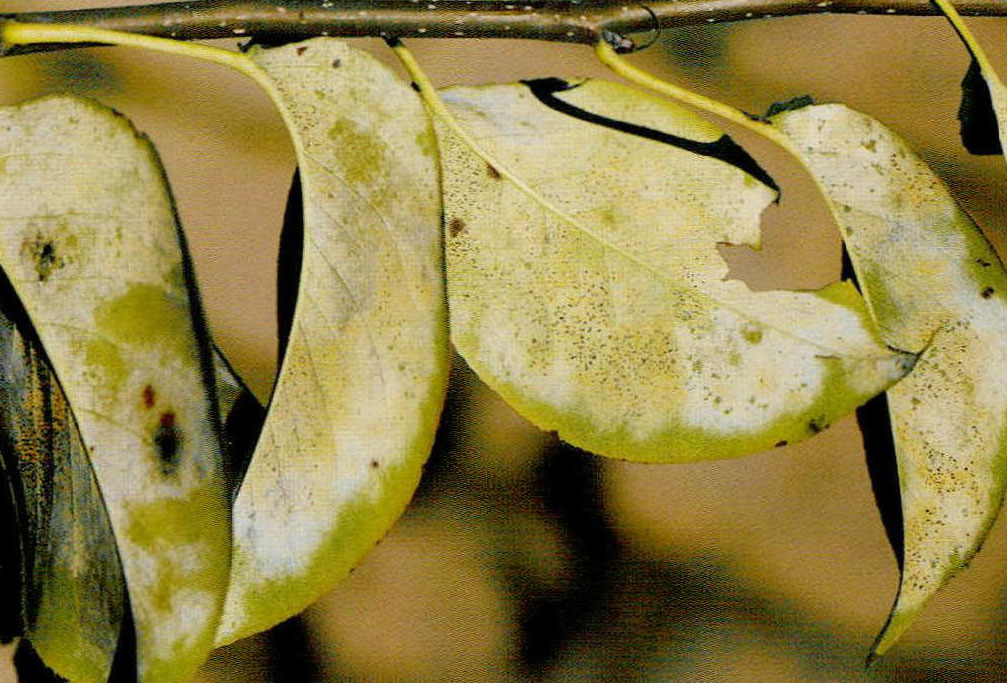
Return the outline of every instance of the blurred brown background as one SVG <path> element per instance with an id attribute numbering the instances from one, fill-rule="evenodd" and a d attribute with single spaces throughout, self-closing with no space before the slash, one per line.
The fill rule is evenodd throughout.
<path id="1" fill-rule="evenodd" d="M 896 588 L 896 566 L 876 510 L 855 422 L 848 418 L 804 444 L 732 461 L 683 466 L 650 466 L 607 461 L 556 443 L 510 411 L 457 361 L 444 426 L 421 489 L 405 516 L 352 577 L 297 619 L 218 652 L 203 670 L 202 682 L 350 680 L 571 680 L 916 681 L 1007 680 L 1007 526 L 998 524 L 971 568 L 947 587 L 896 649 L 868 674 L 862 659 L 885 618 Z M 0 61 L 0 105 L 65 90 L 91 96 L 125 112 L 160 149 L 189 236 L 213 333 L 238 369 L 265 398 L 275 365 L 274 268 L 279 230 L 294 161 L 278 116 L 250 83 L 220 67 L 121 49 L 92 49 Z M 1001 157 L 968 157 L 957 140 L 958 86 L 968 59 L 946 23 L 939 19 L 819 16 L 666 31 L 656 45 L 632 59 L 670 78 L 755 113 L 794 95 L 811 94 L 818 102 L 841 101 L 873 115 L 913 141 L 1004 254 L 1007 170 Z M 783 202 L 766 211 L 764 250 L 725 249 L 733 274 L 760 288 L 822 286 L 839 274 L 839 241 L 819 198 L 790 164 L 756 141 L 751 148 L 784 188 Z M 495 41 L 415 41 L 411 46 L 439 85 L 544 76 L 607 75 L 588 48 Z M 969 20 L 995 59 L 1007 71 L 1007 20 Z M 0 11 L 126 4 L 99 0 L 0 2 Z M 374 41 L 355 41 L 380 52 Z"/>

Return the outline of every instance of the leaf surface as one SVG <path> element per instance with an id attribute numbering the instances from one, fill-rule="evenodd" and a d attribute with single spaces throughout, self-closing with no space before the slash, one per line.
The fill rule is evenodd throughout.
<path id="1" fill-rule="evenodd" d="M 962 139 L 967 149 L 974 154 L 995 154 L 1007 149 L 1007 88 L 996 72 L 989 58 L 952 4 L 947 0 L 934 0 L 935 4 L 942 10 L 969 51 L 973 60 L 963 82 L 963 101 L 959 114 L 962 125 Z M 998 134 L 999 144 L 989 138 Z M 985 88 L 978 82 L 980 75 L 985 84 Z"/>
<path id="2" fill-rule="evenodd" d="M 263 429 L 234 506 L 235 550 L 232 584 L 218 642 L 223 644 L 271 626 L 300 611 L 349 572 L 400 515 L 411 496 L 430 450 L 444 396 L 448 361 L 441 259 L 439 191 L 433 130 L 417 94 L 371 56 L 333 40 L 317 39 L 274 49 L 254 48 L 248 55 L 259 66 L 294 140 L 302 186 L 304 213 L 300 279 L 283 358 Z"/>
<path id="3" fill-rule="evenodd" d="M 0 457 L 16 502 L 16 528 L 20 536 L 21 631 L 50 668 L 67 680 L 101 683 L 109 679 L 124 609 L 125 586 L 109 519 L 72 413 L 9 282 L 4 277 L 0 283 Z"/>
<path id="4" fill-rule="evenodd" d="M 741 281 L 727 280 L 727 266 L 716 249 L 719 242 L 758 246 L 760 213 L 775 196 L 763 171 L 721 131 L 676 105 L 620 85 L 598 81 L 571 83 L 552 79 L 519 84 L 449 89 L 442 95 L 451 112 L 507 173 L 482 161 L 447 128 L 441 128 L 449 300 L 453 343 L 473 369 L 526 417 L 575 445 L 602 454 L 636 460 L 676 462 L 744 455 L 811 436 L 891 384 L 911 367 L 912 357 L 888 350 L 878 338 L 860 297 L 849 283 L 838 283 L 817 292 L 753 292 Z M 511 173 L 525 181 L 536 197 L 510 180 Z"/>
<path id="5" fill-rule="evenodd" d="M 838 105 L 825 105 L 784 113 L 771 122 L 794 142 L 793 146 L 825 193 L 841 229 L 856 274 L 885 342 L 894 347 L 922 353 L 914 369 L 888 392 L 901 495 L 904 546 L 900 590 L 889 621 L 873 650 L 882 655 L 908 626 L 930 596 L 974 555 L 999 511 L 1004 493 L 1007 458 L 1007 386 L 995 371 L 1007 365 L 1007 276 L 997 255 L 970 218 L 956 204 L 941 181 L 900 138 L 873 119 Z"/>
<path id="6" fill-rule="evenodd" d="M 210 358 L 184 245 L 159 163 L 150 145 L 123 118 L 92 103 L 70 98 L 50 98 L 0 111 L 0 261 L 33 325 L 73 414 L 99 486 L 116 539 L 136 630 L 137 665 L 139 681 L 189 680 L 211 649 L 228 581 L 230 548 L 229 497 L 223 473 Z"/>

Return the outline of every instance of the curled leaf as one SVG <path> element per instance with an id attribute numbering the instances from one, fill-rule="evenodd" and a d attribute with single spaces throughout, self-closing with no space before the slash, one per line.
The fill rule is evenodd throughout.
<path id="1" fill-rule="evenodd" d="M 50 98 L 0 111 L 0 261 L 40 341 L 68 403 L 102 495 L 116 540 L 136 631 L 136 657 L 139 681 L 187 681 L 211 649 L 228 581 L 230 546 L 229 497 L 223 474 L 209 354 L 184 245 L 158 160 L 149 144 L 123 118 L 92 103 L 72 98 Z"/>
<path id="2" fill-rule="evenodd" d="M 972 56 L 972 61 L 962 83 L 963 98 L 959 113 L 963 145 L 974 154 L 1002 154 L 1007 145 L 1007 88 L 996 72 L 990 60 L 953 5 L 947 0 L 932 0 L 943 11 Z"/>
<path id="3" fill-rule="evenodd" d="M 886 344 L 922 354 L 912 371 L 888 392 L 901 495 L 904 549 L 899 594 L 888 623 L 872 651 L 882 655 L 896 640 L 927 601 L 976 552 L 1002 505 L 1007 463 L 1007 386 L 992 370 L 1007 364 L 1007 275 L 999 258 L 974 223 L 955 203 L 943 183 L 899 137 L 874 120 L 837 104 L 784 113 L 772 121 L 793 143 L 793 147 L 826 194 L 840 228 L 865 297 Z"/>
<path id="4" fill-rule="evenodd" d="M 408 503 L 430 450 L 444 395 L 448 361 L 440 261 L 440 208 L 433 129 L 415 92 L 371 56 L 333 40 L 319 39 L 273 49 L 254 48 L 249 54 L 286 121 L 295 144 L 303 193 L 304 220 L 296 303 L 288 312 L 289 335 L 263 429 L 235 503 L 234 565 L 226 612 L 218 638 L 220 645 L 269 627 L 297 613 L 343 577 L 382 536 Z"/>
<path id="5" fill-rule="evenodd" d="M 913 365 L 911 355 L 892 352 L 879 340 L 860 297 L 849 283 L 838 283 L 817 292 L 753 292 L 741 281 L 727 280 L 727 266 L 716 249 L 718 243 L 758 245 L 760 213 L 774 197 L 767 175 L 721 131 L 674 104 L 620 85 L 596 81 L 572 83 L 551 79 L 520 84 L 448 89 L 442 96 L 453 115 L 501 169 L 476 156 L 447 126 L 441 128 L 451 339 L 473 369 L 526 417 L 573 444 L 601 454 L 636 460 L 676 462 L 744 455 L 812 436 L 900 378 Z"/>
<path id="6" fill-rule="evenodd" d="M 21 537 L 21 631 L 48 666 L 67 680 L 102 683 L 109 678 L 123 615 L 125 587 L 110 523 L 85 449 L 69 406 L 23 310 L 5 277 L 0 284 L 0 458 L 15 501 L 17 532 Z"/>

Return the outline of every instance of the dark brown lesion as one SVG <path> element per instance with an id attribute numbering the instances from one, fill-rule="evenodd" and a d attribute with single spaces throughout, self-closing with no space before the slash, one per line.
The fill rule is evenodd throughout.
<path id="1" fill-rule="evenodd" d="M 995 291 L 993 287 L 987 286 L 981 291 L 981 295 L 983 299 L 988 299 L 994 295 Z"/>
<path id="2" fill-rule="evenodd" d="M 501 179 L 502 176 L 497 168 L 491 164 L 487 164 L 487 173 L 490 178 L 497 180 Z"/>
<path id="3" fill-rule="evenodd" d="M 51 239 L 38 235 L 26 245 L 27 250 L 39 282 L 43 282 L 49 279 L 53 272 L 63 268 L 66 264 L 64 259 L 57 249 L 56 245 Z"/>
<path id="4" fill-rule="evenodd" d="M 176 414 L 171 411 L 165 411 L 160 417 L 157 426 L 154 431 L 153 442 L 155 449 L 161 464 L 162 470 L 165 475 L 171 475 L 177 471 L 183 436 L 182 432 L 176 423 Z"/>
<path id="5" fill-rule="evenodd" d="M 461 218 L 455 217 L 449 222 L 448 227 L 449 235 L 453 238 L 465 231 L 466 226 L 465 222 Z"/>

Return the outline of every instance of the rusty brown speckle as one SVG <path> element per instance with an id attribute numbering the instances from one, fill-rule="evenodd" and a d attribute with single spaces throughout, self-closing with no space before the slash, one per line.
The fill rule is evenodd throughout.
<path id="1" fill-rule="evenodd" d="M 451 220 L 448 225 L 449 233 L 450 237 L 456 237 L 465 230 L 466 226 L 465 222 L 461 219 L 456 217 Z"/>
<path id="2" fill-rule="evenodd" d="M 492 178 L 497 180 L 501 179 L 501 175 L 499 171 L 491 164 L 487 164 L 487 174 Z"/>
<path id="3" fill-rule="evenodd" d="M 148 384 L 144 388 L 142 392 L 142 399 L 145 408 L 152 409 L 156 402 L 156 393 L 152 386 Z"/>

